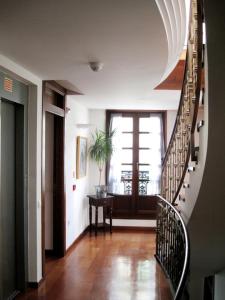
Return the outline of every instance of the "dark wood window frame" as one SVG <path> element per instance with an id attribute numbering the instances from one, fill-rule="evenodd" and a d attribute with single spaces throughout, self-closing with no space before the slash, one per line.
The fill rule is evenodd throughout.
<path id="1" fill-rule="evenodd" d="M 113 214 L 113 218 L 130 219 L 156 219 L 156 204 L 157 200 L 155 196 L 148 196 L 150 200 L 151 204 L 148 208 L 141 210 L 137 211 L 135 207 L 135 203 L 134 195 L 115 195 Z M 116 113 L 120 113 L 124 116 L 132 116 L 135 114 L 140 117 L 145 116 L 149 116 L 150 113 L 158 113 L 162 114 L 163 120 L 164 143 L 166 146 L 167 140 L 166 138 L 167 134 L 167 110 L 143 110 L 145 111 L 139 110 L 106 110 L 106 131 L 109 130 L 111 115 Z M 108 182 L 109 168 L 109 163 L 106 166 L 106 182 Z M 131 209 L 123 208 L 129 205 L 131 205 Z M 121 202 L 121 207 L 119 206 Z"/>

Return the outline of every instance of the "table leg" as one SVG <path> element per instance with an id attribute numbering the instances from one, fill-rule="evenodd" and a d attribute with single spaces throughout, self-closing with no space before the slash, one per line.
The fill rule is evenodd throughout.
<path id="1" fill-rule="evenodd" d="M 91 236 L 92 228 L 92 207 L 89 203 L 89 232 Z"/>
<path id="2" fill-rule="evenodd" d="M 98 218 L 98 206 L 96 206 L 95 209 L 95 236 L 97 236 L 97 232 Z"/>
<path id="3" fill-rule="evenodd" d="M 112 207 L 110 207 L 110 232 L 112 235 Z"/>

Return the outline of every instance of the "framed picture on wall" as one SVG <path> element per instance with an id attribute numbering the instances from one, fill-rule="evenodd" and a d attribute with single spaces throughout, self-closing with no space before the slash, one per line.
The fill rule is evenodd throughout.
<path id="1" fill-rule="evenodd" d="M 77 138 L 76 158 L 76 178 L 78 179 L 86 176 L 87 162 L 87 138 L 79 136 Z"/>

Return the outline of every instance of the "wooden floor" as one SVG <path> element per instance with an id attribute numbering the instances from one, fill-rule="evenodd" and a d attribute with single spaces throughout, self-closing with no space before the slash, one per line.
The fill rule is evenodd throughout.
<path id="1" fill-rule="evenodd" d="M 96 239 L 95 235 L 90 238 L 88 234 L 69 252 L 65 258 L 56 260 L 50 258 L 47 263 L 47 274 L 46 279 L 39 288 L 30 290 L 25 294 L 17 296 L 17 299 L 35 300 L 39 299 L 46 300 L 120 300 L 171 300 L 170 292 L 167 281 L 154 257 L 155 249 L 155 234 L 150 232 L 114 231 L 112 235 L 100 233 Z"/>

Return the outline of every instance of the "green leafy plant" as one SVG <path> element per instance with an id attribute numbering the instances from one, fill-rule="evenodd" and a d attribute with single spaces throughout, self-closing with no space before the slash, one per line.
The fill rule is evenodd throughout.
<path id="1" fill-rule="evenodd" d="M 112 139 L 115 133 L 115 130 L 111 131 L 108 133 L 101 130 L 96 130 L 94 134 L 92 134 L 92 136 L 93 144 L 90 146 L 89 151 L 90 158 L 96 162 L 99 170 L 99 186 L 101 183 L 101 178 L 103 169 L 105 164 L 110 158 L 113 152 L 113 150 Z"/>

